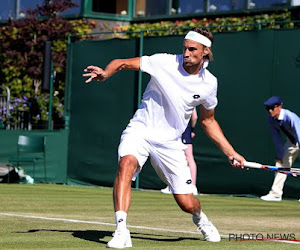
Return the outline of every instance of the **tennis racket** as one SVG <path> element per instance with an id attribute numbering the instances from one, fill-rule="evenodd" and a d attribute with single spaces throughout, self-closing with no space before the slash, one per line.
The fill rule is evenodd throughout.
<path id="1" fill-rule="evenodd" d="M 265 165 L 258 163 L 254 162 L 244 161 L 244 167 L 249 168 L 261 169 L 278 172 L 288 175 L 292 175 L 292 176 L 296 177 L 300 176 L 300 169 L 298 168 L 294 168 L 278 167 L 269 165 Z"/>

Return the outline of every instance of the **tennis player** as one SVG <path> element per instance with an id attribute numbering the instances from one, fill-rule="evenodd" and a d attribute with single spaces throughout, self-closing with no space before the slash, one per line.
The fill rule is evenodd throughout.
<path id="1" fill-rule="evenodd" d="M 217 79 L 207 69 L 208 64 L 212 57 L 211 46 L 213 42 L 213 35 L 206 29 L 195 28 L 188 32 L 183 41 L 183 54 L 178 55 L 166 54 L 157 54 L 127 59 L 115 59 L 108 64 L 105 69 L 95 66 L 88 66 L 85 70 L 86 84 L 93 80 L 104 81 L 121 70 L 140 70 L 152 76 L 143 95 L 142 103 L 122 134 L 118 151 L 119 157 L 119 166 L 114 185 L 113 195 L 116 224 L 116 230 L 112 239 L 108 242 L 107 247 L 112 248 L 123 248 L 132 246 L 130 233 L 126 225 L 127 214 L 131 201 L 131 181 L 141 170 L 149 156 L 152 165 L 161 179 L 169 186 L 178 205 L 185 212 L 192 214 L 194 223 L 201 231 L 207 241 L 216 242 L 220 241 L 220 236 L 218 231 L 203 212 L 199 200 L 193 196 L 191 174 L 184 151 L 186 147 L 181 140 L 181 136 L 187 126 L 194 108 L 200 104 L 200 123 L 208 136 L 221 150 L 227 156 L 230 163 L 234 163 L 234 167 L 243 167 L 244 158 L 236 152 L 224 135 L 214 116 L 214 110 L 217 105 Z"/>
<path id="2" fill-rule="evenodd" d="M 263 103 L 268 113 L 267 118 L 269 129 L 273 139 L 277 153 L 275 160 L 275 165 L 278 167 L 291 167 L 298 155 L 299 150 L 300 136 L 300 118 L 293 112 L 287 109 L 284 109 L 282 99 L 278 96 L 273 96 Z M 287 175 L 282 173 L 276 172 L 274 180 L 271 189 L 267 195 L 261 196 L 261 199 L 267 201 L 282 201 L 283 190 L 284 184 L 287 178 Z M 285 144 L 283 146 L 282 141 L 281 134 L 285 135 L 287 139 Z"/>

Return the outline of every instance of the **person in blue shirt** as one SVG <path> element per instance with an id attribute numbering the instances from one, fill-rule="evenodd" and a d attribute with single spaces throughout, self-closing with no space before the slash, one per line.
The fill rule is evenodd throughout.
<path id="1" fill-rule="evenodd" d="M 293 112 L 287 109 L 283 109 L 283 102 L 279 96 L 272 96 L 263 104 L 268 112 L 267 121 L 268 121 L 269 129 L 273 139 L 275 146 L 277 154 L 275 160 L 275 165 L 278 167 L 287 167 L 291 168 L 297 156 L 298 156 L 300 139 L 300 118 Z M 262 200 L 269 201 L 281 201 L 282 199 L 283 189 L 287 176 L 286 174 L 276 173 L 271 189 L 268 194 L 260 197 Z M 287 138 L 286 142 L 283 146 L 281 135 L 285 135 Z"/>

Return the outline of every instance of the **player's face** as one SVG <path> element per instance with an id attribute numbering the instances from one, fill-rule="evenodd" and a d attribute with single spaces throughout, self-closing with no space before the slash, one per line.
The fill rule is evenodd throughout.
<path id="1" fill-rule="evenodd" d="M 267 110 L 271 117 L 276 118 L 278 118 L 282 107 L 282 105 L 277 105 L 270 107 L 266 107 Z"/>
<path id="2" fill-rule="evenodd" d="M 188 67 L 193 67 L 203 63 L 203 57 L 207 55 L 210 51 L 210 48 L 206 47 L 199 43 L 188 39 L 184 39 L 183 48 L 183 65 L 185 68 Z"/>

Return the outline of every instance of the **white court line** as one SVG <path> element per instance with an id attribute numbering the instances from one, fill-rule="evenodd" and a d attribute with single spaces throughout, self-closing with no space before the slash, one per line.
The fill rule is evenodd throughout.
<path id="1" fill-rule="evenodd" d="M 115 224 L 102 222 L 88 221 L 79 220 L 69 219 L 60 218 L 44 217 L 38 216 L 24 215 L 16 214 L 4 213 L 0 213 L 0 215 L 7 216 L 16 217 L 29 218 L 47 220 L 58 221 L 74 223 L 94 224 L 99 225 L 115 226 Z M 173 232 L 177 233 L 196 234 L 200 234 L 200 232 L 183 231 L 168 229 L 160 228 L 156 228 L 140 226 L 135 226 L 127 225 L 128 228 L 132 228 L 149 230 L 158 231 Z"/>
<path id="2" fill-rule="evenodd" d="M 115 224 L 111 223 L 99 222 L 91 221 L 87 221 L 71 219 L 58 218 L 46 217 L 39 216 L 25 215 L 18 214 L 4 213 L 0 213 L 0 215 L 4 216 L 17 217 L 46 220 L 57 221 L 59 221 L 73 223 L 94 224 L 98 225 L 115 226 Z M 138 226 L 127 225 L 128 228 L 132 228 L 150 230 L 154 231 L 171 232 L 177 233 L 194 234 L 199 234 L 200 232 L 183 231 L 161 228 L 154 228 L 150 227 Z M 295 244 L 300 244 L 300 242 L 298 241 L 281 240 L 273 239 L 271 239 L 266 241 L 269 241 L 282 243 Z M 229 238 L 229 236 L 227 235 L 220 235 L 222 239 L 223 238 Z"/>

